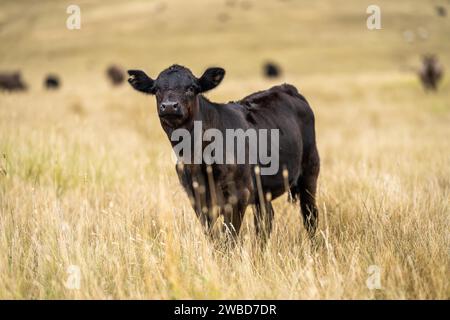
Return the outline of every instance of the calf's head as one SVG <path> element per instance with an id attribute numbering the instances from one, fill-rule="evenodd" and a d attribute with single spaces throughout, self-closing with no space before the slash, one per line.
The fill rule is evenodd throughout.
<path id="1" fill-rule="evenodd" d="M 222 80 L 225 74 L 225 70 L 221 68 L 208 68 L 200 78 L 195 77 L 189 69 L 178 65 L 173 65 L 160 73 L 155 81 L 140 70 L 127 70 L 130 77 L 128 81 L 134 89 L 148 94 L 152 94 L 156 96 L 158 114 L 163 124 L 170 127 L 175 128 L 183 124 L 192 119 L 195 109 L 198 103 L 197 96 L 202 93 L 215 88 Z"/>

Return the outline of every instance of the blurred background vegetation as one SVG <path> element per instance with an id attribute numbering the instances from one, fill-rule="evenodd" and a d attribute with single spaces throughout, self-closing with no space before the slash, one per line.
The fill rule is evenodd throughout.
<path id="1" fill-rule="evenodd" d="M 221 65 L 228 71 L 227 77 L 234 79 L 252 78 L 261 74 L 261 63 L 272 59 L 281 64 L 287 75 L 298 76 L 325 74 L 355 74 L 409 71 L 419 64 L 420 55 L 426 53 L 436 53 L 445 65 L 449 64 L 449 42 L 450 18 L 437 16 L 436 6 L 448 5 L 448 1 L 376 1 L 381 10 L 382 30 L 368 30 L 366 26 L 366 9 L 374 1 L 321 1 L 281 0 L 257 1 L 252 0 L 182 1 L 143 0 L 135 1 L 76 1 L 81 9 L 81 30 L 70 30 L 66 29 L 67 7 L 73 2 L 46 0 L 37 2 L 2 0 L 0 16 L 0 36 L 2 47 L 0 59 L 0 69 L 22 69 L 25 75 L 29 72 L 44 73 L 50 70 L 59 71 L 69 82 L 73 74 L 83 74 L 87 77 L 103 71 L 109 63 L 114 62 L 127 67 L 140 67 L 155 75 L 164 68 L 174 63 L 179 63 L 191 67 L 198 75 L 206 66 Z M 29 81 L 35 81 L 29 76 Z"/>

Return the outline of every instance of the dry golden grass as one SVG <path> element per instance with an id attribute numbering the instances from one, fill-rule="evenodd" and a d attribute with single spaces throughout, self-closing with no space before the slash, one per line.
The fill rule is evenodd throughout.
<path id="1" fill-rule="evenodd" d="M 246 11 L 238 0 L 231 9 L 222 2 L 170 1 L 165 11 L 156 14 L 160 1 L 104 2 L 79 1 L 82 12 L 82 30 L 65 30 L 65 3 L 41 1 L 39 6 L 3 1 L 0 69 L 21 68 L 32 89 L 25 94 L 0 94 L 0 298 L 227 298 L 450 299 L 449 271 L 450 189 L 450 84 L 447 77 L 437 95 L 425 94 L 409 68 L 418 65 L 421 52 L 436 52 L 450 71 L 449 19 L 435 17 L 433 3 L 381 1 L 383 31 L 367 31 L 365 9 L 370 2 L 350 1 L 333 7 L 334 0 L 313 4 L 308 1 L 250 1 L 254 6 Z M 208 65 L 223 65 L 229 72 L 222 85 L 208 96 L 217 101 L 233 100 L 276 83 L 260 79 L 260 64 L 266 59 L 274 59 L 283 65 L 286 75 L 282 80 L 295 84 L 309 100 L 316 114 L 318 142 L 322 165 L 319 183 L 320 229 L 317 248 L 312 249 L 302 225 L 298 206 L 287 203 L 285 196 L 275 202 L 276 218 L 274 232 L 264 253 L 256 245 L 250 208 L 240 237 L 243 243 L 229 253 L 217 252 L 206 238 L 176 177 L 169 146 L 157 120 L 153 98 L 135 93 L 127 85 L 113 90 L 104 79 L 104 68 L 113 61 L 132 68 L 144 68 L 153 75 L 174 62 L 188 65 L 197 75 Z M 63 90 L 46 93 L 40 85 L 45 72 L 56 71 L 62 76 Z M 401 37 L 405 29 L 416 30 L 420 26 L 428 28 L 431 38 L 408 45 Z M 69 265 L 80 266 L 82 287 L 76 291 L 65 287 Z M 381 268 L 381 290 L 369 290 L 366 284 L 370 264 Z M 219 23 L 216 16 L 234 9 L 227 23 Z"/>

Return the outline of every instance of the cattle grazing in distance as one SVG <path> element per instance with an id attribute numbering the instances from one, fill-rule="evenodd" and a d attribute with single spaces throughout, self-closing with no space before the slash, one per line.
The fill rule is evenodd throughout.
<path id="1" fill-rule="evenodd" d="M 437 15 L 441 17 L 445 17 L 447 15 L 447 11 L 445 7 L 441 6 L 437 6 L 435 7 Z"/>
<path id="2" fill-rule="evenodd" d="M 54 74 L 48 74 L 45 79 L 44 84 L 45 88 L 49 90 L 55 90 L 59 88 L 61 84 L 60 80 L 58 76 Z"/>
<path id="3" fill-rule="evenodd" d="M 436 56 L 432 55 L 425 55 L 422 59 L 422 66 L 419 72 L 419 76 L 422 84 L 425 90 L 436 91 L 439 83 L 443 75 L 443 69 L 438 60 Z"/>
<path id="4" fill-rule="evenodd" d="M 266 62 L 263 66 L 263 72 L 265 77 L 270 78 L 276 78 L 280 76 L 281 76 L 282 70 L 281 72 L 281 67 L 276 64 L 277 63 L 271 62 Z"/>
<path id="5" fill-rule="evenodd" d="M 256 233 L 264 244 L 272 229 L 274 212 L 271 201 L 290 191 L 295 199 L 300 199 L 300 209 L 306 229 L 312 238 L 315 234 L 318 222 L 318 209 L 316 205 L 316 190 L 320 164 L 319 156 L 316 144 L 314 114 L 306 99 L 297 90 L 294 86 L 287 84 L 280 85 L 250 95 L 237 102 L 215 103 L 208 100 L 203 94 L 219 85 L 225 74 L 225 70 L 221 68 L 208 68 L 199 79 L 187 68 L 174 64 L 160 73 L 155 81 L 140 70 L 129 70 L 129 84 L 138 91 L 156 96 L 156 106 L 161 125 L 176 152 L 179 141 L 179 134 L 183 133 L 194 139 L 188 138 L 188 149 L 199 148 L 200 161 L 192 161 L 192 151 L 183 154 L 176 167 L 180 181 L 191 201 L 194 211 L 204 227 L 207 234 L 212 236 L 212 230 L 219 216 L 223 216 L 222 230 L 234 241 L 239 233 L 247 206 L 253 204 Z M 270 173 L 262 173 L 263 168 L 267 169 L 267 163 L 258 158 L 255 162 L 248 161 L 247 155 L 252 154 L 253 144 L 243 142 L 237 150 L 233 148 L 231 162 L 207 161 L 201 157 L 210 145 L 196 142 L 199 136 L 195 131 L 199 124 L 206 130 L 210 129 L 226 141 L 214 153 L 227 154 L 228 135 L 230 131 L 250 132 L 279 132 L 277 144 L 272 145 L 273 136 L 269 137 L 271 141 L 267 155 L 277 153 L 276 161 L 277 169 Z M 235 161 L 239 155 L 247 161 Z"/>
<path id="6" fill-rule="evenodd" d="M 18 70 L 14 72 L 0 72 L 0 88 L 1 90 L 10 91 L 23 91 L 27 90 L 27 86 L 22 79 L 21 74 Z"/>
<path id="7" fill-rule="evenodd" d="M 109 79 L 112 85 L 117 86 L 123 83 L 125 79 L 125 74 L 122 68 L 116 65 L 112 65 L 108 67 L 106 72 Z"/>

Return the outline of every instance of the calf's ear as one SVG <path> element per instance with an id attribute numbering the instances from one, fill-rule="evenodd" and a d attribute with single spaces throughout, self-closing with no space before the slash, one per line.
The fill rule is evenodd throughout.
<path id="1" fill-rule="evenodd" d="M 219 85 L 222 80 L 223 79 L 225 74 L 225 70 L 222 68 L 212 67 L 214 68 L 208 68 L 200 78 L 199 77 L 200 92 L 204 92 L 212 89 Z"/>
<path id="2" fill-rule="evenodd" d="M 147 76 L 146 73 L 140 70 L 128 70 L 128 73 L 130 77 L 128 81 L 133 88 L 138 91 L 148 94 L 154 94 L 154 80 Z"/>

